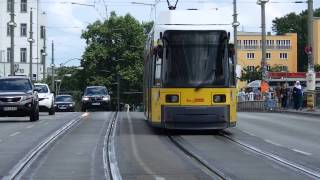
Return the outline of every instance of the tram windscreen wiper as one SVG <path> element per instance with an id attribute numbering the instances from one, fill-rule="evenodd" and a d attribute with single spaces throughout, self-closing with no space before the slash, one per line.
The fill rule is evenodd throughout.
<path id="1" fill-rule="evenodd" d="M 212 75 L 214 75 L 214 74 L 216 70 L 215 69 L 211 69 L 207 76 L 205 78 L 200 84 L 196 86 L 195 91 L 197 91 L 203 87 L 205 84 L 206 86 L 208 79 L 209 81 L 212 76 L 214 76 L 213 77 L 212 81 L 216 80 L 215 79 L 215 76 Z"/>

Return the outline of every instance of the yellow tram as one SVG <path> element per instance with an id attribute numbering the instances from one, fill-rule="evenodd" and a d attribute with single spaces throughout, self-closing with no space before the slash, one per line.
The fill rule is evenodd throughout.
<path id="1" fill-rule="evenodd" d="M 233 45 L 229 44 L 230 34 L 224 30 L 218 29 L 218 25 L 214 23 L 209 11 L 174 11 L 167 11 L 161 13 L 148 37 L 145 49 L 144 76 L 144 93 L 145 117 L 152 126 L 168 129 L 224 129 L 236 125 L 236 95 L 234 53 Z"/>

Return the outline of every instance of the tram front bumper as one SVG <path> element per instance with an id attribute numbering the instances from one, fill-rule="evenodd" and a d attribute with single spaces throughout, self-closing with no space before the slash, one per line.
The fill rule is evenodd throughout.
<path id="1" fill-rule="evenodd" d="M 230 110 L 229 106 L 201 106 L 197 107 L 177 106 L 162 106 L 162 118 L 161 127 L 168 129 L 188 129 L 192 130 L 203 129 L 224 129 L 230 126 Z"/>

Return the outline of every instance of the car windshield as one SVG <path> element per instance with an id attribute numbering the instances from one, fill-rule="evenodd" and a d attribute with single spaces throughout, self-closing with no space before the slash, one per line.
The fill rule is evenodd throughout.
<path id="1" fill-rule="evenodd" d="M 35 85 L 35 89 L 39 92 L 37 93 L 48 93 L 49 91 L 46 85 Z"/>
<path id="2" fill-rule="evenodd" d="M 222 31 L 167 31 L 164 36 L 165 42 L 165 57 L 163 63 L 163 81 L 164 87 L 196 87 L 200 85 L 205 87 L 218 86 L 227 86 L 228 78 L 228 62 L 226 52 L 226 32 Z"/>
<path id="3" fill-rule="evenodd" d="M 73 102 L 73 100 L 71 96 L 57 96 L 55 101 L 58 102 Z"/>
<path id="4" fill-rule="evenodd" d="M 0 79 L 0 91 L 4 92 L 9 91 L 25 92 L 30 91 L 32 90 L 32 86 L 29 80 L 25 79 Z"/>
<path id="5" fill-rule="evenodd" d="M 85 95 L 89 96 L 98 95 L 107 95 L 107 89 L 104 87 L 90 87 L 86 89 L 85 94 Z"/>

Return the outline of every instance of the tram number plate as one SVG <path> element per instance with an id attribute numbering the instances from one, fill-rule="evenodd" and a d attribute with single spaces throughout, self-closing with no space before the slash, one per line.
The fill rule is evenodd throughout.
<path id="1" fill-rule="evenodd" d="M 92 103 L 92 105 L 100 105 L 100 103 Z"/>
<path id="2" fill-rule="evenodd" d="M 4 106 L 3 111 L 17 111 L 17 107 L 5 107 Z"/>

